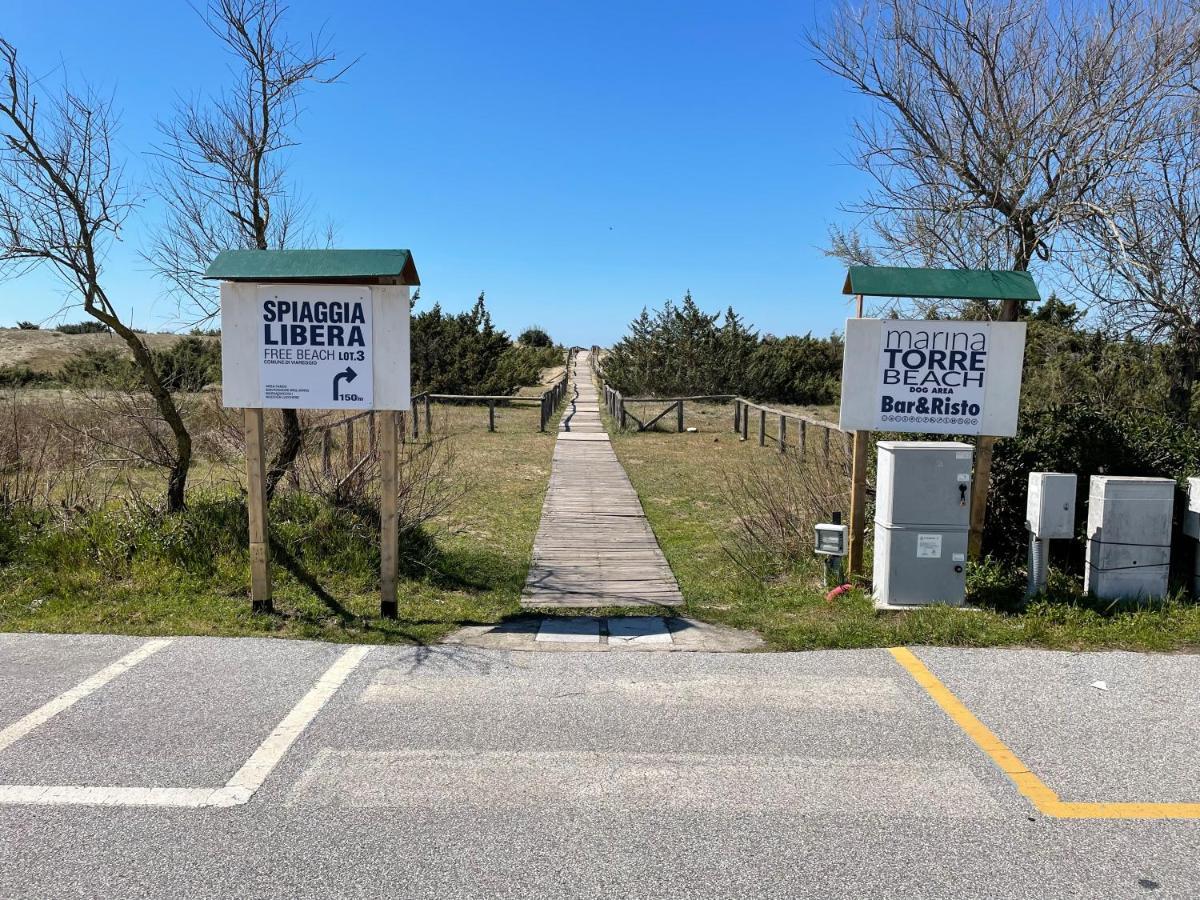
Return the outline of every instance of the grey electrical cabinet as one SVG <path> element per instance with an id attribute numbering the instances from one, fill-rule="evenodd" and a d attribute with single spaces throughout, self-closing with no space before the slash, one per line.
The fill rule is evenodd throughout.
<path id="1" fill-rule="evenodd" d="M 1074 537 L 1074 519 L 1077 476 L 1073 474 L 1042 472 L 1030 472 L 1028 478 L 1026 528 L 1038 539 L 1068 539 Z"/>
<path id="2" fill-rule="evenodd" d="M 1173 479 L 1111 476 L 1092 476 L 1090 481 L 1084 590 L 1101 599 L 1159 598 L 1166 595 L 1168 588 L 1175 483 Z"/>
<path id="3" fill-rule="evenodd" d="M 877 606 L 962 605 L 965 598 L 965 574 L 973 461 L 973 448 L 969 444 L 954 442 L 885 441 L 878 443 L 874 562 L 874 597 Z"/>

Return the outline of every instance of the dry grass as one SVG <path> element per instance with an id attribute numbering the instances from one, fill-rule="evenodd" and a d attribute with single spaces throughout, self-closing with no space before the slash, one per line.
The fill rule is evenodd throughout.
<path id="1" fill-rule="evenodd" d="M 114 350 L 128 355 L 128 348 L 124 341 L 116 335 L 100 333 L 72 335 L 49 330 L 28 330 L 0 328 L 0 366 L 26 366 L 37 372 L 55 375 L 69 358 L 80 355 L 88 350 Z M 185 336 L 174 334 L 147 334 L 140 335 L 146 346 L 152 350 L 167 349 Z M 220 340 L 214 337 L 206 337 L 202 340 Z"/>

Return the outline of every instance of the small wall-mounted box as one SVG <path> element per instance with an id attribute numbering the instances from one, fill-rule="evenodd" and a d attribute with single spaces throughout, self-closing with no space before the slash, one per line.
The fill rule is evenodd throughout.
<path id="1" fill-rule="evenodd" d="M 847 556 L 848 525 L 822 523 L 815 525 L 815 553 L 827 556 Z"/>
<path id="2" fill-rule="evenodd" d="M 1074 474 L 1043 472 L 1030 472 L 1028 478 L 1026 525 L 1029 531 L 1038 539 L 1068 539 L 1074 537 L 1075 503 L 1078 477 Z"/>

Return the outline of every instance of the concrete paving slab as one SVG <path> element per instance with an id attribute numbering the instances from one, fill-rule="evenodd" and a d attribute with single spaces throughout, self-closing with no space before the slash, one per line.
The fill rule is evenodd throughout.
<path id="1" fill-rule="evenodd" d="M 607 624 L 610 644 L 616 645 L 625 644 L 672 644 L 671 633 L 663 617 L 655 616 L 624 616 L 622 617 L 608 617 Z"/>
<path id="2" fill-rule="evenodd" d="M 546 617 L 542 622 L 534 638 L 535 642 L 544 642 L 582 644 L 600 644 L 600 619 L 593 617 Z"/>
<path id="3" fill-rule="evenodd" d="M 499 625 L 466 626 L 443 639 L 443 645 L 472 647 L 529 652 L 740 652 L 760 649 L 766 644 L 756 633 L 681 617 L 665 618 L 671 641 L 636 642 L 604 640 L 590 643 L 566 643 L 534 640 L 543 620 L 541 616 L 531 615 Z M 648 603 L 652 608 L 658 604 Z"/>

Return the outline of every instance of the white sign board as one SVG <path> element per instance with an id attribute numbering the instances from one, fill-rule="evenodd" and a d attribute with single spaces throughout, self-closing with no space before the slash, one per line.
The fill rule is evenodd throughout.
<path id="1" fill-rule="evenodd" d="M 872 430 L 896 432 L 1011 436 L 1016 434 L 1026 323 L 849 319 L 847 324 L 842 386 L 840 425 L 845 430 Z"/>
<path id="2" fill-rule="evenodd" d="M 224 406 L 240 407 L 312 409 L 408 409 L 410 405 L 409 293 L 405 285 L 269 284 L 223 282 L 222 287 L 222 377 Z"/>
<path id="3" fill-rule="evenodd" d="M 370 288 L 311 285 L 290 286 L 271 285 L 258 287 L 260 391 L 262 408 L 371 409 L 373 388 L 373 339 Z"/>

